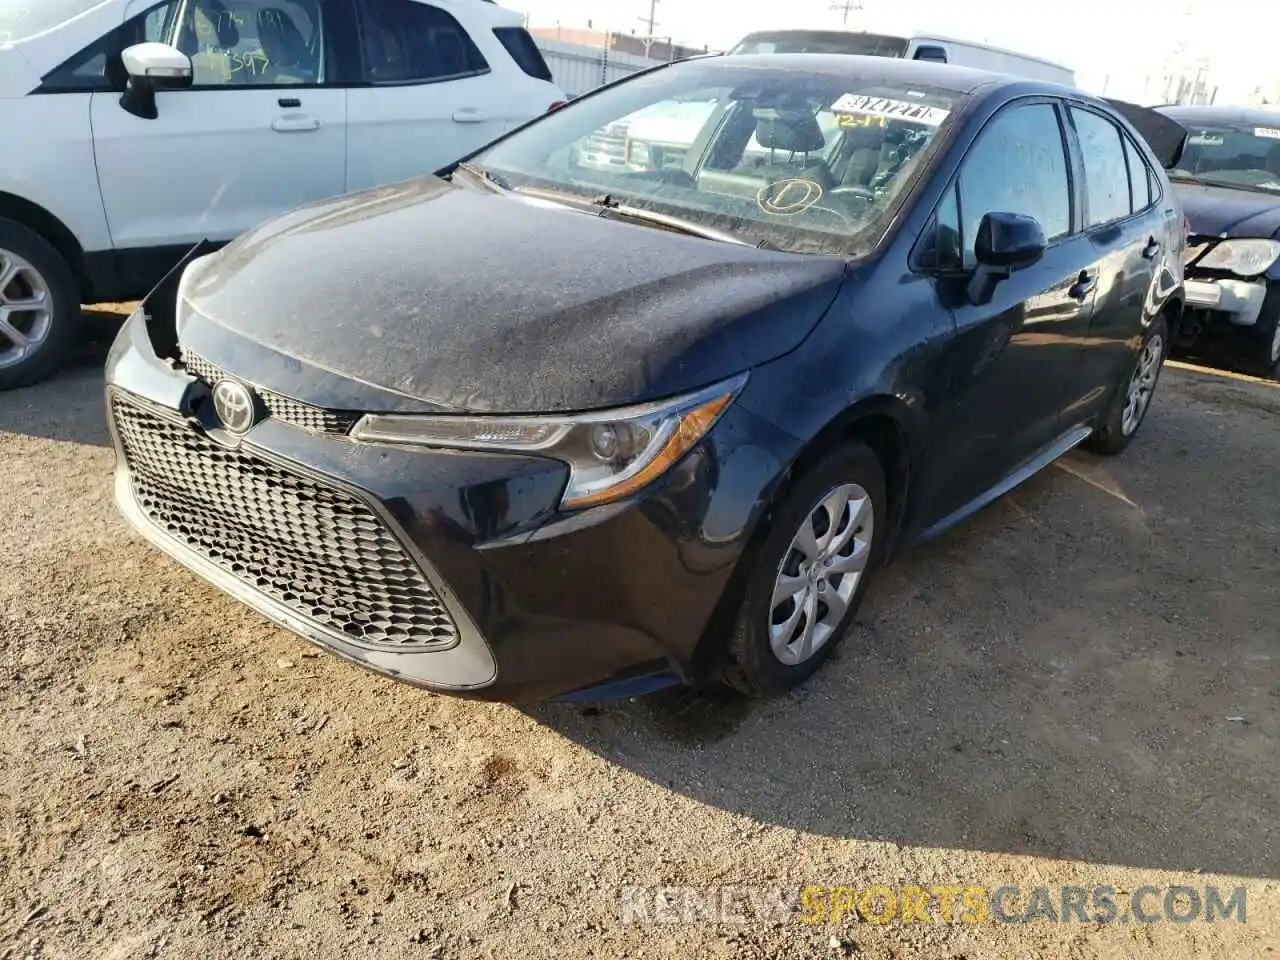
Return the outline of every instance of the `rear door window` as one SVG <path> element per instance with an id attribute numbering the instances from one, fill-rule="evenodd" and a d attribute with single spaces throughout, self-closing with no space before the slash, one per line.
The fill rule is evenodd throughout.
<path id="1" fill-rule="evenodd" d="M 494 34 L 524 73 L 531 77 L 546 81 L 552 81 L 552 74 L 533 38 L 525 29 L 516 27 L 503 27 L 492 30 Z"/>
<path id="2" fill-rule="evenodd" d="M 360 28 L 366 80 L 375 83 L 422 83 L 454 78 L 485 72 L 489 67 L 482 54 L 460 23 L 442 8 L 410 0 L 364 0 L 360 5 Z"/>
<path id="3" fill-rule="evenodd" d="M 1130 184 L 1122 135 L 1119 129 L 1111 120 L 1091 111 L 1070 107 L 1071 113 L 1079 139 L 1084 169 L 1088 227 L 1095 227 L 1126 217 L 1131 213 Z"/>
<path id="4" fill-rule="evenodd" d="M 1127 136 L 1123 140 L 1128 168 L 1131 199 L 1131 210 L 1135 213 L 1146 209 L 1155 201 L 1151 191 L 1151 177 L 1149 169 L 1137 148 Z"/>

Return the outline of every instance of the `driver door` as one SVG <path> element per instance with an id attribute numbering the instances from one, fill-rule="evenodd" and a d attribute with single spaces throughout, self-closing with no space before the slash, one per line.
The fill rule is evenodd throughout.
<path id="1" fill-rule="evenodd" d="M 995 114 L 969 150 L 957 178 L 938 211 L 939 232 L 960 238 L 953 246 L 961 268 L 935 280 L 940 299 L 952 311 L 956 332 L 947 361 L 952 392 L 946 436 L 951 451 L 942 459 L 948 466 L 934 520 L 984 494 L 1052 445 L 1072 425 L 1066 416 L 1089 331 L 1098 271 L 1097 251 L 1081 229 L 1080 207 L 1074 194 L 1060 108 L 1051 101 L 1020 102 Z M 975 304 L 966 296 L 967 280 L 976 266 L 975 237 L 983 215 L 993 212 L 1022 214 L 1039 220 L 1049 246 L 1041 260 L 1000 280 L 989 303 Z"/>
<path id="2" fill-rule="evenodd" d="M 94 93 L 91 110 L 100 187 L 114 245 L 126 270 L 131 254 L 138 259 L 166 247 L 187 247 L 202 238 L 226 242 L 268 218 L 302 204 L 345 191 L 346 91 L 325 85 L 330 69 L 323 0 L 172 0 L 158 5 L 136 0 L 129 12 L 146 15 L 149 24 L 163 24 L 163 39 L 192 57 L 193 88 L 157 93 L 157 119 L 136 117 L 121 106 L 119 92 Z"/>

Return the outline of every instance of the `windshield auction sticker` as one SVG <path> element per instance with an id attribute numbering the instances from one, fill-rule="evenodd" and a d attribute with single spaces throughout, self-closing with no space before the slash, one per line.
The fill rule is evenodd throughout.
<path id="1" fill-rule="evenodd" d="M 1254 130 L 1255 136 L 1263 138 L 1276 139 L 1280 139 L 1280 128 L 1259 127 Z"/>
<path id="2" fill-rule="evenodd" d="M 948 110 L 922 104 L 882 97 L 847 93 L 841 96 L 830 108 L 834 114 L 850 114 L 904 120 L 934 127 L 939 126 L 949 114 Z"/>

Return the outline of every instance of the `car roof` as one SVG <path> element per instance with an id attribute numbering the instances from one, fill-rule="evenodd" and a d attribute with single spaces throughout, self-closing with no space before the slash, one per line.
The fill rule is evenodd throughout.
<path id="1" fill-rule="evenodd" d="M 1280 128 L 1280 112 L 1267 109 L 1231 106 L 1185 105 L 1164 105 L 1153 109 L 1180 122 L 1199 123 L 1223 123 Z"/>
<path id="2" fill-rule="evenodd" d="M 1065 93 L 1078 96 L 1079 92 L 1057 84 L 1035 81 L 980 69 L 928 62 L 885 57 L 844 54 L 806 53 L 772 53 L 727 56 L 723 55 L 694 58 L 699 63 L 719 62 L 727 68 L 755 67 L 814 73 L 857 81 L 877 81 L 897 84 L 926 86 L 958 95 L 971 95 L 981 88 L 1007 86 L 1030 92 L 1040 91 L 1057 95 Z"/>

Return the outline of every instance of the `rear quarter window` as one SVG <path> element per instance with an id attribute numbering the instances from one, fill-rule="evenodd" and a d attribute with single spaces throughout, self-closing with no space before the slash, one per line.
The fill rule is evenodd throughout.
<path id="1" fill-rule="evenodd" d="M 516 27 L 503 27 L 492 30 L 494 34 L 524 73 L 531 77 L 546 81 L 552 81 L 552 74 L 533 38 L 525 29 Z"/>

